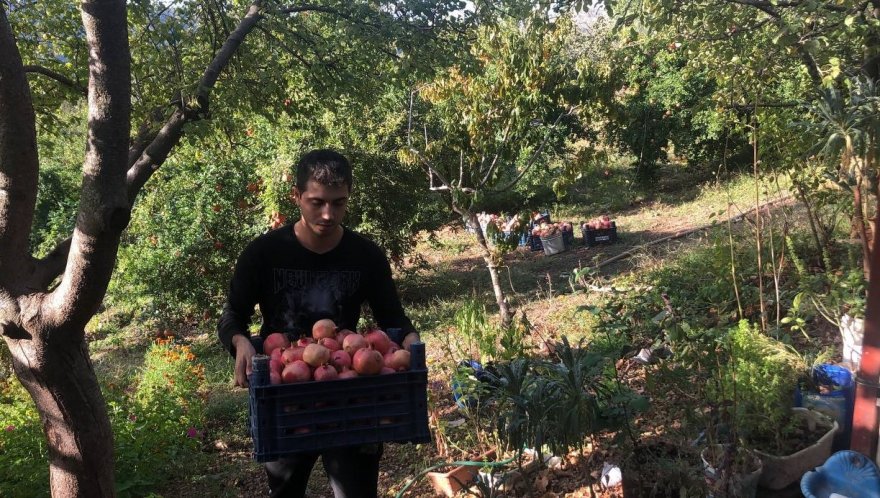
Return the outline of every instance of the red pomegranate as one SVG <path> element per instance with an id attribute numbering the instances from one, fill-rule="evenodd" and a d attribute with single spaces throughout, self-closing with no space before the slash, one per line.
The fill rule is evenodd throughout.
<path id="1" fill-rule="evenodd" d="M 297 360 L 287 365 L 282 372 L 281 376 L 283 383 L 291 383 L 308 381 L 311 377 L 311 370 L 305 362 L 301 360 Z"/>
<path id="2" fill-rule="evenodd" d="M 355 353 L 352 359 L 353 369 L 360 375 L 376 375 L 380 373 L 383 366 L 383 360 L 382 356 L 378 351 L 368 348 L 362 348 Z"/>
<path id="3" fill-rule="evenodd" d="M 387 353 L 391 345 L 391 341 L 385 332 L 379 329 L 373 329 L 366 333 L 364 336 L 367 342 L 372 345 L 372 347 L 383 355 Z"/>

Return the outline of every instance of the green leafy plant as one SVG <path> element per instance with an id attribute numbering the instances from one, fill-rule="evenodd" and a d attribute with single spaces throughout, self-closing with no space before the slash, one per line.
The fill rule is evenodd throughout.
<path id="1" fill-rule="evenodd" d="M 628 403 L 625 412 L 631 416 L 646 408 L 645 400 L 634 395 L 622 395 L 627 389 L 614 382 L 612 372 L 608 369 L 608 357 L 589 349 L 583 340 L 574 348 L 565 336 L 556 348 L 556 359 L 520 358 L 498 364 L 491 374 L 490 388 L 493 431 L 505 449 L 515 451 L 528 447 L 536 449 L 538 461 L 543 461 L 542 452 L 545 448 L 557 455 L 567 454 L 571 449 L 582 448 L 587 438 L 599 430 L 623 423 L 618 411 L 623 403 Z"/>
<path id="2" fill-rule="evenodd" d="M 803 421 L 791 414 L 795 389 L 799 382 L 810 376 L 812 365 L 809 356 L 801 354 L 791 346 L 762 333 L 754 325 L 742 320 L 737 326 L 728 330 L 724 343 L 727 360 L 718 366 L 715 372 L 719 381 L 708 392 L 712 403 L 726 412 L 722 419 L 730 421 L 735 435 L 745 441 L 748 447 L 761 449 L 766 452 L 776 454 L 788 454 L 804 429 Z M 819 355 L 813 358 L 821 360 L 823 356 Z"/>
<path id="3" fill-rule="evenodd" d="M 109 392 L 107 397 L 116 441 L 116 479 L 117 493 L 121 496 L 139 496 L 184 471 L 193 457 L 199 450 L 205 435 L 205 419 L 206 393 L 203 366 L 197 362 L 189 347 L 166 340 L 154 342 L 146 353 L 144 366 L 131 395 L 115 391 Z"/>

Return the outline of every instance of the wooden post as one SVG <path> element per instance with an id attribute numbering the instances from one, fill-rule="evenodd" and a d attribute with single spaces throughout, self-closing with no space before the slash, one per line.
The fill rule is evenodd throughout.
<path id="1" fill-rule="evenodd" d="M 859 452 L 874 460 L 877 450 L 878 428 L 878 411 L 877 407 L 878 385 L 880 378 L 880 250 L 875 250 L 870 255 L 870 278 L 868 291 L 861 360 L 856 379 L 855 401 L 851 442 L 851 449 Z M 874 230 L 872 247 L 880 249 L 880 230 Z M 875 216 L 875 227 L 880 226 L 877 222 L 880 221 L 880 209 Z"/>

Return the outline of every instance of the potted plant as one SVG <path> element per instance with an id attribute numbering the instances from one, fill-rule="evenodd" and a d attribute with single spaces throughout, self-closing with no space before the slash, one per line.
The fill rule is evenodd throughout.
<path id="1" fill-rule="evenodd" d="M 762 460 L 752 451 L 739 444 L 710 444 L 700 452 L 706 484 L 710 496 L 714 498 L 726 497 L 749 498 L 754 498 L 756 494 L 760 477 L 763 470 Z"/>
<path id="2" fill-rule="evenodd" d="M 736 434 L 759 455 L 764 466 L 759 485 L 772 489 L 782 489 L 799 479 L 805 472 L 822 463 L 830 454 L 833 437 L 838 427 L 836 422 L 821 413 L 803 408 L 792 408 L 794 393 L 798 381 L 805 369 L 804 357 L 789 346 L 762 333 L 749 323 L 742 320 L 738 326 L 731 330 L 726 339 L 730 356 L 727 366 L 722 369 L 717 402 L 728 401 Z"/>

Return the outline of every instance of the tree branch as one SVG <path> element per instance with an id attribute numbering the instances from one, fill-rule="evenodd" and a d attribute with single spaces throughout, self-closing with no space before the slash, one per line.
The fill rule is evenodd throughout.
<path id="1" fill-rule="evenodd" d="M 24 65 L 24 72 L 29 73 L 40 74 L 54 80 L 59 83 L 76 91 L 83 96 L 87 96 L 88 92 L 87 88 L 81 85 L 69 78 L 55 71 L 45 67 L 36 65 Z"/>
<path id="2" fill-rule="evenodd" d="M 788 8 L 792 8 L 801 6 L 805 3 L 801 1 L 780 1 L 773 3 L 766 0 L 726 0 L 730 3 L 752 6 L 760 9 L 777 7 Z M 831 11 L 838 12 L 846 12 L 848 9 L 844 6 L 837 5 L 828 2 L 821 4 L 820 8 Z"/>
<path id="3" fill-rule="evenodd" d="M 56 278 L 64 271 L 71 245 L 72 238 L 68 237 L 43 258 L 34 261 L 34 272 L 31 276 L 30 280 L 31 292 L 45 292 Z"/>
<path id="4" fill-rule="evenodd" d="M 309 12 L 318 12 L 333 15 L 355 23 L 376 28 L 382 27 L 376 23 L 366 22 L 362 19 L 359 19 L 349 14 L 333 8 L 321 5 L 313 4 L 304 4 L 302 5 L 294 6 L 278 9 L 278 12 L 284 14 L 291 14 Z"/>
<path id="5" fill-rule="evenodd" d="M 229 63 L 232 57 L 247 36 L 263 18 L 262 1 L 255 1 L 250 5 L 246 14 L 239 23 L 235 30 L 231 33 L 204 72 L 198 84 L 197 102 L 189 106 L 185 103 L 171 115 L 156 136 L 135 161 L 130 161 L 127 176 L 127 192 L 130 205 L 132 204 L 145 183 L 164 162 L 170 152 L 182 137 L 184 124 L 199 119 L 208 114 L 210 92 L 213 88 L 219 76 Z"/>
<path id="6" fill-rule="evenodd" d="M 27 251 L 36 202 L 39 166 L 36 136 L 35 115 L 30 92 L 22 61 L 7 17 L 5 4 L 0 1 L 0 287 L 6 290 L 20 289 L 25 283 L 25 275 L 29 270 L 30 255 Z"/>
<path id="7" fill-rule="evenodd" d="M 571 114 L 577 108 L 576 106 L 571 108 L 567 111 L 559 115 L 549 129 L 538 149 L 532 155 L 529 161 L 520 173 L 512 180 L 500 188 L 489 190 L 493 192 L 503 192 L 513 187 L 525 174 L 533 165 L 542 152 L 552 135 L 554 128 L 564 116 Z"/>

